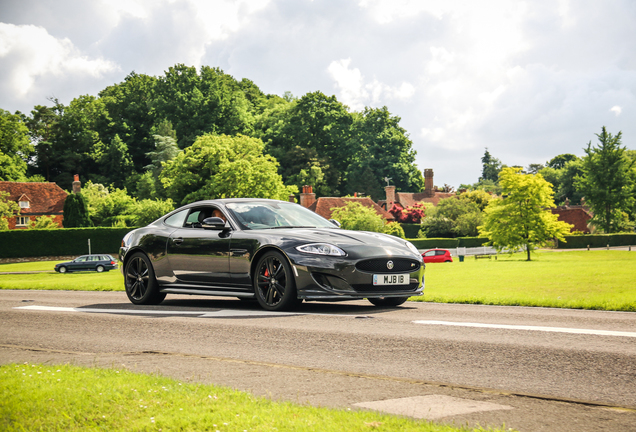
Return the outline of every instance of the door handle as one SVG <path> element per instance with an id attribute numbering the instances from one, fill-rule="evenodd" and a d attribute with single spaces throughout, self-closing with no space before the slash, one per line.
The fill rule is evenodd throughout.
<path id="1" fill-rule="evenodd" d="M 173 238 L 172 240 L 174 244 L 179 245 L 183 242 L 183 238 Z"/>

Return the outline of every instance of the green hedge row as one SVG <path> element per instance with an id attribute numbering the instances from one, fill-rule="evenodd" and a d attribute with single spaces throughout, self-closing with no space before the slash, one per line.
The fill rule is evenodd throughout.
<path id="1" fill-rule="evenodd" d="M 91 239 L 91 253 L 113 253 L 118 252 L 123 237 L 132 228 L 114 228 L 99 227 L 95 228 L 76 228 L 41 230 L 34 229 L 22 230 L 12 230 L 0 231 L 0 258 L 7 258 L 49 256 L 59 256 L 88 254 L 88 240 Z"/>
<path id="2" fill-rule="evenodd" d="M 487 238 L 475 237 L 465 237 L 461 238 L 409 238 L 407 239 L 419 249 L 423 249 L 444 248 L 446 249 L 461 247 L 479 247 L 485 244 L 488 240 Z"/>
<path id="3" fill-rule="evenodd" d="M 566 242 L 559 241 L 557 248 L 562 249 L 571 249 L 588 248 L 586 247 L 595 248 L 606 247 L 608 244 L 610 247 L 617 246 L 623 246 L 636 245 L 636 234 L 603 234 L 599 235 L 591 235 L 565 236 Z"/>

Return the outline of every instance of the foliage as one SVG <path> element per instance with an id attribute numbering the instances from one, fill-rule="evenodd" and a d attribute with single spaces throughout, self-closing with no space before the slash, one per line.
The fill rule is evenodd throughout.
<path id="1" fill-rule="evenodd" d="M 167 195 L 180 205 L 204 199 L 247 197 L 260 198 L 287 199 L 289 194 L 298 192 L 295 186 L 285 186 L 277 170 L 278 163 L 273 157 L 263 154 L 263 144 L 261 140 L 241 135 L 233 137 L 225 135 L 205 135 L 198 138 L 194 144 L 172 160 L 164 164 L 164 168 L 160 175 L 160 179 L 165 187 Z"/>
<path id="2" fill-rule="evenodd" d="M 585 150 L 586 155 L 583 159 L 582 174 L 578 179 L 577 185 L 581 190 L 594 213 L 592 223 L 601 227 L 605 233 L 618 232 L 622 219 L 622 211 L 629 211 L 634 203 L 634 189 L 635 181 L 633 167 L 635 162 L 626 155 L 626 148 L 621 146 L 621 131 L 615 137 L 603 127 L 601 134 L 596 134 L 599 140 L 599 145 L 592 147 L 591 140 Z"/>
<path id="3" fill-rule="evenodd" d="M 455 224 L 453 220 L 443 216 L 426 216 L 421 223 L 422 227 L 418 235 L 419 238 L 426 238 L 431 237 L 438 238 L 455 237 L 454 230 Z"/>
<path id="4" fill-rule="evenodd" d="M 574 161 L 580 159 L 576 155 L 570 154 L 562 154 L 556 156 L 546 163 L 546 167 L 559 170 L 565 167 L 568 162 Z"/>
<path id="5" fill-rule="evenodd" d="M 76 194 L 71 192 L 65 199 L 63 210 L 64 215 L 63 224 L 64 228 L 88 227 L 93 226 L 89 216 L 87 201 L 81 193 Z"/>
<path id="6" fill-rule="evenodd" d="M 383 233 L 391 235 L 398 237 L 403 238 L 406 238 L 404 230 L 400 224 L 401 223 L 395 222 L 388 222 L 384 227 Z"/>
<path id="7" fill-rule="evenodd" d="M 399 223 L 419 224 L 424 216 L 425 218 L 426 206 L 422 203 L 417 203 L 412 206 L 408 206 L 404 208 L 397 204 L 393 204 L 393 206 L 389 209 L 389 213 L 391 213 Z"/>
<path id="8" fill-rule="evenodd" d="M 379 215 L 376 212 L 373 208 L 364 206 L 356 201 L 348 201 L 345 206 L 341 207 L 332 208 L 332 218 L 340 222 L 343 229 L 361 231 L 384 232 L 384 227 L 385 223 L 383 218 Z"/>
<path id="9" fill-rule="evenodd" d="M 464 193 L 458 196 L 441 199 L 436 207 L 428 212 L 428 216 L 422 222 L 422 229 L 419 235 L 423 237 L 453 237 L 476 236 L 478 233 L 477 227 L 482 224 L 482 214 L 479 203 L 483 205 L 486 200 L 490 201 L 490 195 L 482 191 Z"/>
<path id="10" fill-rule="evenodd" d="M 474 190 L 465 192 L 460 194 L 460 197 L 476 204 L 480 211 L 483 211 L 487 206 L 489 202 L 493 199 L 493 195 L 489 193 L 482 189 L 476 189 Z"/>
<path id="11" fill-rule="evenodd" d="M 10 112 L 0 109 L 0 181 L 25 181 L 27 166 L 26 162 L 33 149 L 29 139 L 28 129 L 19 114 L 11 114 Z"/>
<path id="12" fill-rule="evenodd" d="M 482 164 L 482 175 L 479 180 L 485 180 L 494 182 L 498 182 L 499 172 L 502 168 L 502 164 L 500 160 L 492 156 L 486 147 L 484 155 L 481 160 Z"/>
<path id="13" fill-rule="evenodd" d="M 0 232 L 0 258 L 30 257 L 45 256 L 60 256 L 79 255 L 88 253 L 88 242 L 90 238 L 93 253 L 117 253 L 123 237 L 131 229 L 127 228 L 97 227 L 89 228 L 41 229 L 9 230 Z"/>
<path id="14" fill-rule="evenodd" d="M 127 221 L 130 226 L 145 226 L 149 224 L 174 209 L 174 204 L 171 199 L 163 200 L 157 200 L 143 199 L 145 200 L 136 201 L 124 211 L 124 215 L 128 216 Z"/>
<path id="15" fill-rule="evenodd" d="M 582 174 L 583 160 L 577 157 L 566 161 L 561 168 L 546 167 L 539 172 L 544 178 L 544 179 L 553 185 L 553 189 L 555 193 L 555 200 L 557 204 L 561 205 L 567 202 L 573 205 L 578 205 L 581 201 L 584 195 L 576 186 L 576 179 Z"/>
<path id="16" fill-rule="evenodd" d="M 481 235 L 489 238 L 491 244 L 499 250 L 506 248 L 514 251 L 525 248 L 527 252 L 527 261 L 531 260 L 531 253 L 535 247 L 545 245 L 554 238 L 564 241 L 564 236 L 570 232 L 571 225 L 564 222 L 558 221 L 558 216 L 550 212 L 549 208 L 554 207 L 553 192 L 549 183 L 540 175 L 521 174 L 519 168 L 503 168 L 500 174 L 500 182 L 504 195 L 503 199 L 492 200 L 485 210 L 484 224 L 479 230 Z"/>
<path id="17" fill-rule="evenodd" d="M 60 228 L 57 222 L 56 223 L 53 216 L 47 216 L 46 215 L 42 216 L 36 217 L 35 221 L 31 221 L 29 228 L 36 229 L 55 229 Z"/>
<path id="18" fill-rule="evenodd" d="M 15 215 L 19 215 L 20 210 L 19 206 L 16 202 L 9 200 L 9 192 L 0 191 L 0 230 L 5 230 L 9 229 L 8 218 L 14 217 Z"/>

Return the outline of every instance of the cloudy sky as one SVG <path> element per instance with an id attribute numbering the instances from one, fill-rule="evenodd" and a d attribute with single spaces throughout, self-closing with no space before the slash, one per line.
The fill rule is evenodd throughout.
<path id="1" fill-rule="evenodd" d="M 623 132 L 623 145 L 636 150 L 636 2 L 632 0 L 432 1 L 398 0 L 116 0 L 0 0 L 0 109 L 27 112 L 53 95 L 65 103 L 82 94 L 93 94 L 122 79 L 132 71 L 157 76 L 175 63 L 216 66 L 238 79 L 251 78 L 265 93 L 302 95 L 317 90 L 336 96 L 353 110 L 386 105 L 391 113 L 400 116 L 418 154 L 418 167 L 435 169 L 435 185 L 473 183 L 479 178 L 484 147 L 505 164 L 526 166 L 531 163 L 543 163 L 559 153 L 583 154 L 583 149 L 605 125 L 611 133 Z"/>

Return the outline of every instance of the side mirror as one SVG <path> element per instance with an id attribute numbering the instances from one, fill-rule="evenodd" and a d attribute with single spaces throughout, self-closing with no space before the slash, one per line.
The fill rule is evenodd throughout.
<path id="1" fill-rule="evenodd" d="M 201 226 L 205 229 L 214 230 L 223 230 L 226 226 L 226 222 L 222 219 L 218 217 L 209 217 L 204 219 Z"/>
<path id="2" fill-rule="evenodd" d="M 340 228 L 341 226 L 340 222 L 334 219 L 330 219 L 329 221 L 337 227 Z"/>

